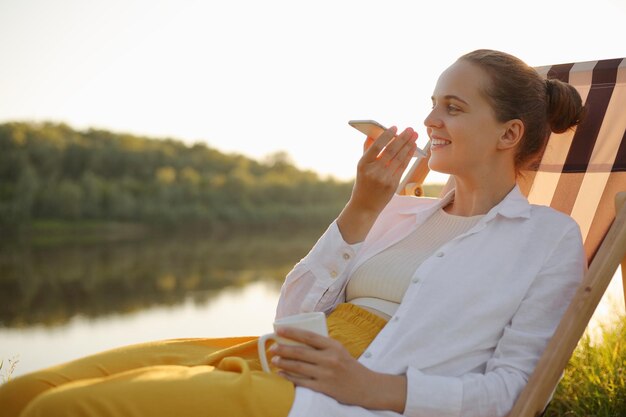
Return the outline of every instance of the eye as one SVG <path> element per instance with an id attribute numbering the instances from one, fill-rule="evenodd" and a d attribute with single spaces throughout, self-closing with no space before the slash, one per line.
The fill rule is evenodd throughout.
<path id="1" fill-rule="evenodd" d="M 461 110 L 461 108 L 455 105 L 451 104 L 450 103 L 447 107 L 448 112 L 452 113 L 456 112 L 460 112 Z"/>

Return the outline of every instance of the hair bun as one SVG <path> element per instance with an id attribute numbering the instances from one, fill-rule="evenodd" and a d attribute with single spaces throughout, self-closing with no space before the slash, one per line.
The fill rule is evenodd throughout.
<path id="1" fill-rule="evenodd" d="M 581 97 L 575 88 L 569 84 L 556 79 L 546 79 L 546 92 L 548 101 L 547 114 L 548 123 L 551 131 L 557 133 L 565 132 L 566 130 L 579 124 L 584 116 L 585 112 Z"/>

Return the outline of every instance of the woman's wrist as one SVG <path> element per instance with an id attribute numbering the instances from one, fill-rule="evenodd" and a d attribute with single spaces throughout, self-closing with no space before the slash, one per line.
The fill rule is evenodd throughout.
<path id="1" fill-rule="evenodd" d="M 368 383 L 368 395 L 364 396 L 362 407 L 373 410 L 390 410 L 401 414 L 404 412 L 407 395 L 407 380 L 406 375 L 395 375 L 373 372 L 373 378 Z"/>
<path id="2" fill-rule="evenodd" d="M 351 244 L 362 242 L 366 236 L 381 212 L 374 210 L 370 210 L 358 207 L 350 201 L 349 201 L 340 214 L 337 219 L 337 225 L 343 238 L 346 243 Z"/>

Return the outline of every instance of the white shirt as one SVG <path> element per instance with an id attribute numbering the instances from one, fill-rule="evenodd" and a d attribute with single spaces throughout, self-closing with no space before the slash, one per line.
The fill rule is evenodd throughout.
<path id="1" fill-rule="evenodd" d="M 548 207 L 530 205 L 516 186 L 500 203 L 489 211 L 474 227 L 442 246 L 417 269 L 398 310 L 358 360 L 373 371 L 394 374 L 406 374 L 408 383 L 404 415 L 417 417 L 500 416 L 507 414 L 527 381 L 583 275 L 586 265 L 579 228 L 571 218 Z M 353 270 L 366 260 L 408 235 L 435 211 L 449 202 L 454 196 L 450 194 L 441 200 L 435 199 L 395 196 L 382 212 L 363 243 L 355 246 L 346 244 L 334 222 L 306 257 L 302 259 L 286 277 L 277 309 L 277 317 L 311 311 L 330 311 L 345 299 L 345 287 Z M 360 407 L 343 405 L 330 397 L 298 386 L 289 417 L 323 416 L 352 417 L 399 416 L 392 411 L 371 411 Z"/>
<path id="2" fill-rule="evenodd" d="M 345 295 L 347 302 L 369 309 L 388 319 L 394 315 L 411 283 L 411 279 L 414 273 L 421 263 L 429 257 L 441 246 L 476 225 L 483 215 L 467 217 L 448 214 L 442 209 L 438 209 L 416 229 L 402 240 L 371 257 L 354 269 L 346 287 Z M 423 238 L 429 236 L 428 240 Z"/>

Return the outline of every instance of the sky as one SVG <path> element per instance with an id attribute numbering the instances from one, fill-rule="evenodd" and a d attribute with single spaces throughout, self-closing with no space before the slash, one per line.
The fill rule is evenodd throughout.
<path id="1" fill-rule="evenodd" d="M 163 0 L 0 0 L 0 122 L 19 120 L 64 122 L 77 129 L 99 128 L 160 138 L 170 137 L 188 143 L 203 142 L 222 151 L 260 159 L 279 151 L 286 151 L 298 167 L 341 179 L 352 179 L 362 147 L 363 136 L 347 125 L 349 119 L 374 119 L 387 126 L 412 127 L 420 134 L 419 147 L 427 142 L 423 120 L 430 110 L 430 97 L 439 74 L 465 52 L 485 47 L 515 54 L 532 66 L 625 57 L 626 0 L 455 1 L 285 0 L 237 0 L 221 1 Z M 432 173 L 426 182 L 441 182 L 447 177 Z"/>

